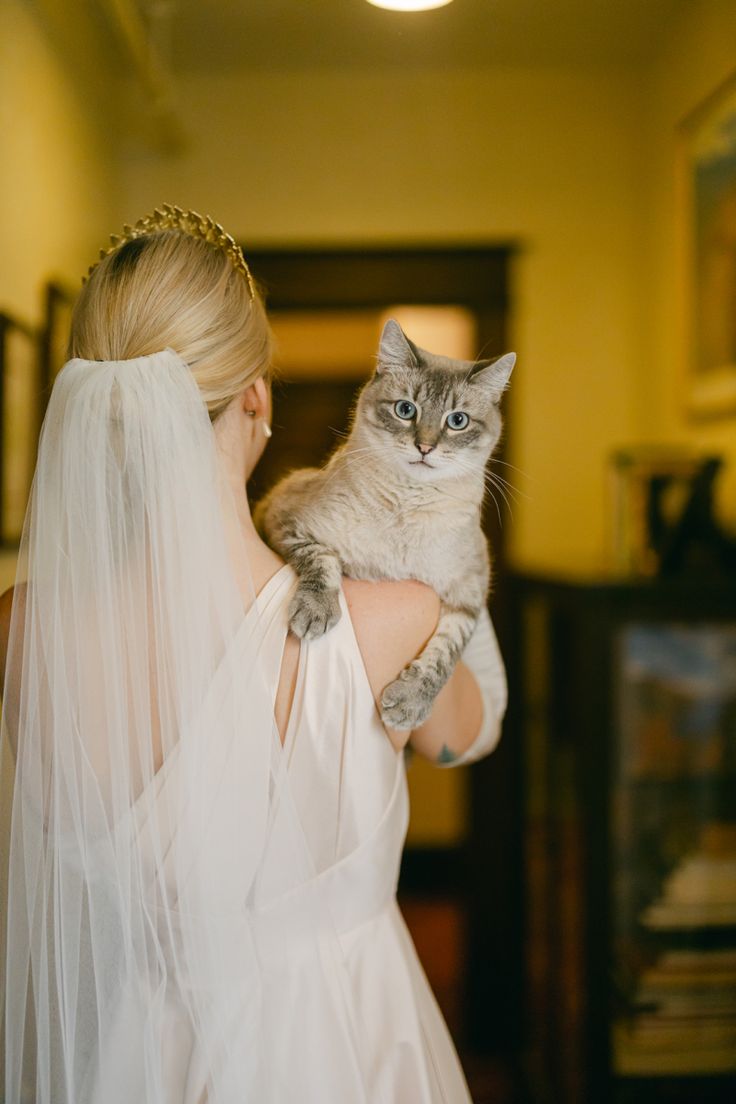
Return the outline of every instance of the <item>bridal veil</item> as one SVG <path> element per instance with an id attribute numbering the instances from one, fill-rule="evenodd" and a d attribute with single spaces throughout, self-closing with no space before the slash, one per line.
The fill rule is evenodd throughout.
<path id="1" fill-rule="evenodd" d="M 186 364 L 171 350 L 126 361 L 70 360 L 57 376 L 43 425 L 33 486 L 22 537 L 4 688 L 2 769 L 14 772 L 2 993 L 5 1053 L 5 1104 L 170 1104 L 190 1096 L 175 1086 L 186 1076 L 202 1104 L 278 1101 L 279 1055 L 262 1004 L 264 966 L 258 932 L 268 927 L 269 907 L 310 886 L 314 872 L 297 816 L 262 661 L 271 645 L 259 618 L 256 595 L 247 593 L 248 560 L 206 406 Z M 332 1015 L 293 1043 L 292 1082 L 301 1062 L 329 1061 L 337 1030 L 351 1047 L 352 1083 L 362 1060 L 347 1000 L 332 992 Z M 340 954 L 332 918 L 318 891 L 294 897 L 303 955 L 311 958 L 317 993 L 327 959 Z M 173 1035 L 190 1037 L 192 1061 L 186 1070 L 167 1067 Z"/>

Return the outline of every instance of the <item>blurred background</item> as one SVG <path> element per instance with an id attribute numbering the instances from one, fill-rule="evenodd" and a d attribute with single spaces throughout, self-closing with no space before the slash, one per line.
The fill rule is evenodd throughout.
<path id="1" fill-rule="evenodd" d="M 272 310 L 281 380 L 275 392 L 275 441 L 255 479 L 254 495 L 290 466 L 321 461 L 344 429 L 355 390 L 371 371 L 382 321 L 393 314 L 418 344 L 460 358 L 519 353 L 505 407 L 506 433 L 492 472 L 503 480 L 485 514 L 497 566 L 492 609 L 508 666 L 511 694 L 503 741 L 492 757 L 475 767 L 449 771 L 411 764 L 412 819 L 401 883 L 402 906 L 467 1068 L 475 1101 L 544 1104 L 733 1101 L 736 1097 L 736 4 L 727 0 L 458 0 L 431 12 L 394 12 L 351 0 L 0 0 L 0 584 L 9 586 L 46 397 L 63 359 L 70 310 L 80 279 L 110 235 L 166 201 L 210 214 L 241 242 Z"/>

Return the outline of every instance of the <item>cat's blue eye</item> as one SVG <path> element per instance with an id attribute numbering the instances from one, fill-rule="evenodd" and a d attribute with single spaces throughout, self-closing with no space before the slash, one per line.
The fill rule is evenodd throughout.
<path id="1" fill-rule="evenodd" d="M 416 413 L 416 405 L 408 400 L 398 400 L 393 407 L 398 417 L 404 420 L 409 420 L 413 419 Z"/>
<path id="2" fill-rule="evenodd" d="M 447 417 L 447 423 L 448 427 L 454 430 L 461 430 L 467 428 L 470 420 L 468 415 L 464 412 L 460 411 L 453 411 Z"/>

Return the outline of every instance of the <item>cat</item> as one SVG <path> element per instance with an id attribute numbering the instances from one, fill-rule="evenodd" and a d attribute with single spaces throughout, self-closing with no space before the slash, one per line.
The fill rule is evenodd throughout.
<path id="1" fill-rule="evenodd" d="M 429 584 L 439 595 L 442 609 L 436 630 L 418 657 L 385 688 L 380 700 L 383 724 L 400 731 L 414 729 L 426 719 L 435 697 L 448 678 L 473 631 L 490 585 L 490 556 L 480 522 L 485 486 L 485 466 L 500 437 L 502 421 L 498 405 L 517 359 L 512 352 L 494 360 L 470 362 L 433 354 L 414 344 L 392 318 L 382 331 L 375 373 L 360 391 L 347 440 L 334 451 L 323 469 L 298 469 L 281 480 L 256 507 L 255 522 L 267 541 L 293 566 L 299 580 L 288 611 L 290 629 L 303 640 L 321 636 L 340 619 L 339 592 L 342 575 L 368 580 L 413 578 Z"/>

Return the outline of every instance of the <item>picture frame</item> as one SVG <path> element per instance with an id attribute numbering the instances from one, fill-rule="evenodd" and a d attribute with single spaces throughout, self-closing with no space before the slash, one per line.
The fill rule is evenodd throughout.
<path id="1" fill-rule="evenodd" d="M 67 347 L 71 326 L 71 318 L 76 295 L 61 282 L 49 280 L 44 287 L 44 318 L 40 338 L 40 365 L 42 385 L 40 419 L 41 421 L 56 377 L 67 359 Z"/>
<path id="2" fill-rule="evenodd" d="M 683 301 L 682 310 L 685 388 L 687 409 L 692 418 L 736 417 L 736 75 L 735 71 L 682 121 L 679 128 L 680 225 L 682 232 Z"/>
<path id="3" fill-rule="evenodd" d="M 24 519 L 35 468 L 39 428 L 38 417 L 40 388 L 38 331 L 30 325 L 6 313 L 0 313 L 0 547 L 17 547 L 21 538 Z"/>

